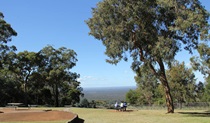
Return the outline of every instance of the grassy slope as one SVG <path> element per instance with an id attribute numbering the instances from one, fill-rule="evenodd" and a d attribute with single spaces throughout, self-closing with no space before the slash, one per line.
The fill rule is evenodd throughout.
<path id="1" fill-rule="evenodd" d="M 79 117 L 85 120 L 85 123 L 209 123 L 210 121 L 210 113 L 205 111 L 206 110 L 174 110 L 177 112 L 173 114 L 165 114 L 166 110 L 135 110 L 128 112 L 117 112 L 114 110 L 100 109 L 96 109 L 76 108 L 70 108 L 70 111 L 75 113 L 79 115 Z M 32 122 L 35 123 L 66 123 L 66 121 L 57 121 L 55 122 Z M 1 122 L 4 123 L 32 123 L 30 122 Z M 63 110 L 63 108 L 60 109 Z"/>

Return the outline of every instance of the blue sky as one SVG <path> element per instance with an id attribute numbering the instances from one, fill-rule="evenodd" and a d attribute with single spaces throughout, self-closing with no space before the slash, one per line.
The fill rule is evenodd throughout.
<path id="1" fill-rule="evenodd" d="M 105 48 L 101 42 L 88 35 L 89 29 L 84 21 L 91 17 L 91 8 L 96 6 L 99 0 L 34 0 L 27 1 L 25 0 L 0 0 L 0 11 L 3 12 L 6 21 L 11 24 L 13 28 L 17 31 L 18 35 L 17 37 L 13 37 L 11 44 L 15 45 L 19 52 L 26 50 L 36 52 L 40 50 L 44 47 L 48 45 L 52 45 L 53 47 L 58 48 L 63 46 L 74 50 L 77 54 L 78 61 L 76 66 L 72 71 L 79 73 L 81 77 L 80 76 L 81 86 L 84 87 L 93 87 L 128 86 L 135 86 L 136 84 L 134 80 L 134 73 L 130 68 L 131 60 L 127 62 L 121 61 L 117 66 L 106 63 L 105 60 L 107 58 L 104 54 Z M 180 61 L 185 61 L 188 65 L 190 56 L 184 52 L 180 52 L 176 58 Z M 210 3 L 206 0 L 201 0 L 202 4 L 205 6 L 208 11 L 210 11 Z M 200 74 L 196 73 L 198 79 L 202 81 L 202 77 Z"/>

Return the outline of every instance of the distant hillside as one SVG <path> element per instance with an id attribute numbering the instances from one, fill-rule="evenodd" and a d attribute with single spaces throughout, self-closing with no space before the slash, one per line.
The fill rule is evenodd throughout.
<path id="1" fill-rule="evenodd" d="M 127 92 L 131 89 L 135 89 L 135 87 L 99 87 L 95 88 L 83 88 L 84 98 L 87 98 L 89 101 L 94 100 L 107 100 L 112 101 L 119 100 L 117 101 L 125 100 L 125 96 Z"/>

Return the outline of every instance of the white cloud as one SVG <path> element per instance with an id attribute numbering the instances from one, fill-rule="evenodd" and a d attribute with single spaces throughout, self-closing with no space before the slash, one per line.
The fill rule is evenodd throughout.
<path id="1" fill-rule="evenodd" d="M 81 82 L 86 81 L 100 81 L 107 80 L 103 78 L 99 78 L 92 76 L 84 76 L 77 79 L 77 80 Z"/>

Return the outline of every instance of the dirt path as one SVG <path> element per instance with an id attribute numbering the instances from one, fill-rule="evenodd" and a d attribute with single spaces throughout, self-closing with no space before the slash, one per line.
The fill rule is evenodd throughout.
<path id="1" fill-rule="evenodd" d="M 52 110 L 43 110 L 25 109 L 16 109 L 18 110 L 6 108 L 1 108 L 0 111 L 0 122 L 15 121 L 57 121 L 66 120 L 68 121 L 72 119 L 77 116 L 77 115 L 70 112 L 64 111 Z"/>

